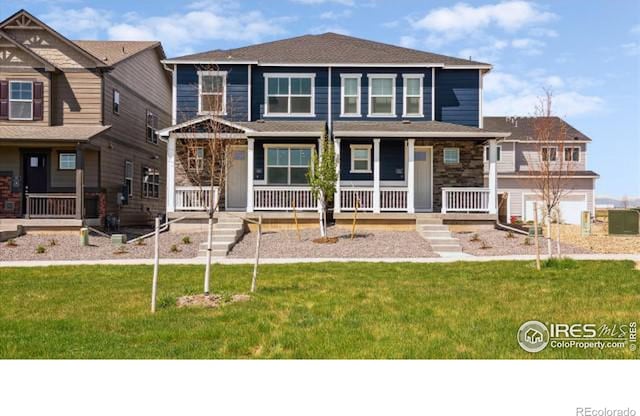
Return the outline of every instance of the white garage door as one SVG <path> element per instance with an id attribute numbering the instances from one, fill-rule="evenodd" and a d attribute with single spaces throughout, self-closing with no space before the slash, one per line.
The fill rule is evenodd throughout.
<path id="1" fill-rule="evenodd" d="M 584 196 L 580 195 L 572 196 L 566 198 L 571 200 L 564 200 L 560 202 L 561 222 L 569 224 L 575 224 L 579 225 L 581 220 L 581 211 L 587 210 L 586 201 L 584 200 Z M 532 221 L 534 217 L 533 212 L 533 200 L 526 200 L 525 221 Z M 538 218 L 540 220 L 542 219 L 542 215 L 540 211 Z M 539 208 L 542 205 L 540 201 L 538 203 Z"/>

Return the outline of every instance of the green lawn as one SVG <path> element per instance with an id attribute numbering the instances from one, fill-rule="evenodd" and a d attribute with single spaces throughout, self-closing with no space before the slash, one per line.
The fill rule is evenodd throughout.
<path id="1" fill-rule="evenodd" d="M 421 264 L 376 264 L 372 263 L 281 265 L 262 265 L 258 292 L 250 302 L 232 304 L 219 309 L 179 309 L 174 306 L 177 296 L 200 291 L 202 266 L 160 266 L 159 310 L 154 316 L 149 313 L 151 266 L 90 266 L 12 269 L 0 267 L 0 358 L 563 358 L 638 358 L 638 353 L 628 350 L 546 350 L 535 355 L 522 351 L 516 341 L 517 328 L 525 321 L 535 319 L 545 322 L 626 323 L 640 319 L 640 272 L 635 270 L 632 262 L 578 262 L 565 269 L 550 268 L 537 273 L 530 262 L 493 262 L 489 263 Z M 214 291 L 229 294 L 249 291 L 251 266 L 215 266 Z"/>

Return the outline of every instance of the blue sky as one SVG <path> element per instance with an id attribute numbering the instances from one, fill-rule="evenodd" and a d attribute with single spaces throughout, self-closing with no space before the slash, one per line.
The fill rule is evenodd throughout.
<path id="1" fill-rule="evenodd" d="M 213 49 L 234 47 L 308 33 L 332 31 L 404 46 L 489 62 L 495 66 L 485 80 L 485 115 L 531 115 L 544 86 L 551 88 L 555 96 L 555 112 L 595 140 L 589 150 L 588 167 L 601 174 L 597 195 L 640 196 L 640 29 L 640 1 L 468 1 L 464 2 L 357 0 L 309 0 L 245 1 L 223 0 L 164 1 L 2 0 L 0 14 L 4 17 L 21 8 L 25 8 L 71 39 L 161 39 L 168 55 L 173 56 Z"/>

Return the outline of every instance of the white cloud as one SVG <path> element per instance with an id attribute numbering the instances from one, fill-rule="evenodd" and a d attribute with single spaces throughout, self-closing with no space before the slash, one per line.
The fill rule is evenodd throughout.
<path id="1" fill-rule="evenodd" d="M 111 13 L 105 10 L 101 10 L 88 7 L 78 9 L 66 9 L 54 8 L 49 12 L 40 16 L 43 21 L 56 30 L 60 29 L 68 36 L 75 39 L 83 38 L 86 39 L 92 39 L 97 38 L 99 34 L 110 26 Z"/>
<path id="2" fill-rule="evenodd" d="M 310 5 L 315 5 L 329 3 L 335 3 L 344 5 L 349 6 L 354 6 L 356 1 L 352 0 L 291 0 L 292 2 L 301 4 Z"/>
<path id="3" fill-rule="evenodd" d="M 547 28 L 543 28 L 537 27 L 538 28 L 533 28 L 529 30 L 529 34 L 532 36 L 537 37 L 543 37 L 554 38 L 558 36 L 558 34 L 555 30 Z"/>
<path id="4" fill-rule="evenodd" d="M 412 36 L 402 36 L 399 43 L 401 47 L 402 46 L 408 48 L 416 48 L 418 45 L 418 39 Z"/>
<path id="5" fill-rule="evenodd" d="M 320 19 L 331 20 L 338 20 L 347 18 L 351 16 L 352 15 L 352 11 L 350 9 L 346 9 L 341 12 L 329 11 L 322 13 L 319 15 Z"/>
<path id="6" fill-rule="evenodd" d="M 640 55 L 640 43 L 635 41 L 633 42 L 626 43 L 620 46 L 622 47 L 622 48 L 627 55 L 632 56 L 636 56 Z"/>

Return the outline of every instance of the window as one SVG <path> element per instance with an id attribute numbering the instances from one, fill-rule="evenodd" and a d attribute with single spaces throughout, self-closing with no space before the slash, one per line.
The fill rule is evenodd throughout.
<path id="1" fill-rule="evenodd" d="M 159 169 L 148 167 L 143 167 L 142 172 L 142 196 L 146 198 L 158 198 L 160 191 L 160 176 Z"/>
<path id="2" fill-rule="evenodd" d="M 57 155 L 59 156 L 58 165 L 58 170 L 76 170 L 76 153 L 65 153 L 61 152 Z"/>
<path id="3" fill-rule="evenodd" d="M 134 165 L 132 161 L 125 160 L 124 179 L 124 181 L 128 196 L 131 197 L 133 196 L 133 183 Z"/>
<path id="4" fill-rule="evenodd" d="M 29 81 L 10 81 L 9 112 L 9 119 L 14 120 L 33 120 L 33 83 Z"/>
<path id="5" fill-rule="evenodd" d="M 371 145 L 350 145 L 351 155 L 351 166 L 350 173 L 371 173 Z"/>
<path id="6" fill-rule="evenodd" d="M 113 113 L 115 114 L 119 114 L 120 102 L 120 94 L 118 90 L 114 89 L 113 92 Z"/>
<path id="7" fill-rule="evenodd" d="M 202 171 L 204 168 L 204 163 L 205 147 L 197 147 L 188 149 L 188 169 L 192 171 Z"/>
<path id="8" fill-rule="evenodd" d="M 575 162 L 579 162 L 580 158 L 580 147 L 565 147 L 564 150 L 564 160 L 566 161 Z"/>
<path id="9" fill-rule="evenodd" d="M 361 81 L 361 74 L 341 74 L 341 116 L 360 116 L 361 114 L 360 106 L 361 94 L 361 89 L 360 85 Z"/>
<path id="10" fill-rule="evenodd" d="M 443 155 L 444 160 L 444 164 L 456 164 L 460 163 L 460 159 L 459 148 L 444 148 Z"/>
<path id="11" fill-rule="evenodd" d="M 265 77 L 267 86 L 265 94 L 266 107 L 263 115 L 297 115 L 310 116 L 314 115 L 314 74 L 293 74 L 287 75 L 269 74 L 265 74 Z"/>
<path id="12" fill-rule="evenodd" d="M 405 74 L 403 79 L 404 83 L 404 93 L 403 116 L 414 117 L 423 117 L 423 74 L 410 74 L 412 75 Z"/>
<path id="13" fill-rule="evenodd" d="M 497 145 L 496 147 L 497 151 L 497 156 L 496 161 L 499 162 L 501 161 L 501 151 L 502 147 L 501 145 Z M 484 149 L 485 161 L 489 161 L 489 146 L 484 146 Z"/>
<path id="14" fill-rule="evenodd" d="M 395 116 L 395 74 L 385 74 L 383 75 L 369 75 L 369 116 Z"/>
<path id="15" fill-rule="evenodd" d="M 148 110 L 147 109 L 146 118 L 146 141 L 150 143 L 157 144 L 158 142 L 158 137 L 157 133 L 158 123 L 157 115 Z"/>
<path id="16" fill-rule="evenodd" d="M 557 148 L 555 147 L 542 147 L 541 152 L 542 161 L 547 162 L 552 161 L 550 162 L 555 162 L 557 159 Z"/>
<path id="17" fill-rule="evenodd" d="M 297 146 L 293 145 L 289 147 L 266 147 L 267 153 L 267 183 L 272 184 L 283 184 L 306 185 L 308 182 L 306 175 L 308 171 L 311 159 L 312 146 Z"/>
<path id="18" fill-rule="evenodd" d="M 227 71 L 199 71 L 199 108 L 198 112 L 201 114 L 205 113 L 226 114 L 226 83 Z"/>

